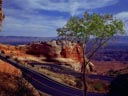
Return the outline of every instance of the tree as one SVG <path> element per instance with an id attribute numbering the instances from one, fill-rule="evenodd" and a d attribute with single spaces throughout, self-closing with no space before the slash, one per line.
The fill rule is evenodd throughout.
<path id="1" fill-rule="evenodd" d="M 65 40 L 69 40 L 73 42 L 79 42 L 83 50 L 83 55 L 82 70 L 81 70 L 83 74 L 83 78 L 84 90 L 84 96 L 86 96 L 86 82 L 85 75 L 86 77 L 85 71 L 86 66 L 90 61 L 91 58 L 99 48 L 103 46 L 110 38 L 116 34 L 122 34 L 124 33 L 123 29 L 123 25 L 124 25 L 122 21 L 115 18 L 113 18 L 113 16 L 108 14 L 100 15 L 99 15 L 95 13 L 90 15 L 88 12 L 85 12 L 83 17 L 82 18 L 78 17 L 71 17 L 67 23 L 63 28 L 59 28 L 57 29 L 58 33 L 58 36 L 64 38 Z M 90 38 L 93 39 L 93 43 L 92 43 L 94 48 L 92 52 L 86 55 L 88 58 L 88 60 L 85 60 L 85 56 L 86 44 L 89 42 Z"/>

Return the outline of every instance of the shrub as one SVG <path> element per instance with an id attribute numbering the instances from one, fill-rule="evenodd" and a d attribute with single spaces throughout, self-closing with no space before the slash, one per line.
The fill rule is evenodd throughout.
<path id="1" fill-rule="evenodd" d="M 11 57 L 7 55 L 6 58 L 7 59 L 9 59 Z"/>
<path id="2" fill-rule="evenodd" d="M 2 52 L 0 53 L 5 54 L 5 51 L 3 50 L 0 51 Z"/>
<path id="3" fill-rule="evenodd" d="M 100 82 L 94 85 L 94 89 L 97 91 L 103 91 L 104 89 L 104 84 Z"/>

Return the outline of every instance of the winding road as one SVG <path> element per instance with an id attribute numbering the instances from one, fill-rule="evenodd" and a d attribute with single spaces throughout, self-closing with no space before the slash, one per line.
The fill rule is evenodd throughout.
<path id="1" fill-rule="evenodd" d="M 19 63 L 18 63 L 12 59 L 6 57 L 5 55 L 1 54 L 0 55 L 0 59 L 1 59 L 7 62 L 20 69 L 21 69 L 22 72 L 24 77 L 36 87 L 36 89 L 40 90 L 39 91 L 47 93 L 53 96 L 83 96 L 83 90 L 69 86 L 58 82 L 40 73 L 39 71 L 32 67 L 26 67 Z M 88 96 L 104 96 L 104 94 L 88 93 Z M 105 80 L 107 80 L 111 81 L 113 79 L 111 78 L 105 78 Z M 98 78 L 95 76 L 90 76 L 90 78 Z M 104 77 L 99 77 L 102 78 Z"/>
<path id="2" fill-rule="evenodd" d="M 53 96 L 83 96 L 83 90 L 78 89 L 70 86 L 64 85 L 66 84 L 59 83 L 56 81 L 51 79 L 44 75 L 40 73 L 36 70 L 33 68 L 28 68 L 24 66 L 21 64 L 20 64 L 13 60 L 8 58 L 7 60 L 6 56 L 2 55 L 0 55 L 0 59 L 1 59 L 11 64 L 16 67 L 21 69 L 22 72 L 24 77 L 30 82 L 39 90 L 43 92 L 47 93 Z"/>

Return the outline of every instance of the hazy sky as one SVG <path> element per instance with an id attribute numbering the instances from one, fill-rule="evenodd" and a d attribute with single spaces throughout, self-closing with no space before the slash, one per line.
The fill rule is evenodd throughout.
<path id="1" fill-rule="evenodd" d="M 105 13 L 109 13 L 113 14 L 116 18 L 121 19 L 124 21 L 125 25 L 125 29 L 127 32 L 128 34 L 128 0 L 3 0 L 3 9 L 6 16 L 5 21 L 4 19 L 3 25 L 2 32 L 0 32 L 0 35 L 9 36 L 27 36 L 46 37 L 57 36 L 56 28 L 63 27 L 66 23 L 68 19 L 72 16 L 82 16 L 85 11 L 87 11 L 90 13 L 97 13 L 101 14 Z"/>

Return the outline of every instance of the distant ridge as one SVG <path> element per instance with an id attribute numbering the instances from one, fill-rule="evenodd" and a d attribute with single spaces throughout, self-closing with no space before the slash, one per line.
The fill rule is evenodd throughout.
<path id="1" fill-rule="evenodd" d="M 28 37 L 22 36 L 0 36 L 0 43 L 9 44 L 16 45 L 23 44 L 27 44 L 33 42 L 42 41 L 46 41 L 58 38 L 56 37 L 30 37 L 26 36 Z"/>
<path id="2" fill-rule="evenodd" d="M 46 41 L 50 40 L 57 39 L 57 37 L 36 37 L 22 36 L 0 36 L 0 43 L 9 44 L 17 45 L 20 44 L 26 44 L 32 42 L 42 41 Z M 128 43 L 128 36 L 115 36 L 109 41 L 109 45 L 113 44 L 111 45 L 116 44 L 116 45 L 119 44 L 128 45 L 127 41 Z"/>

